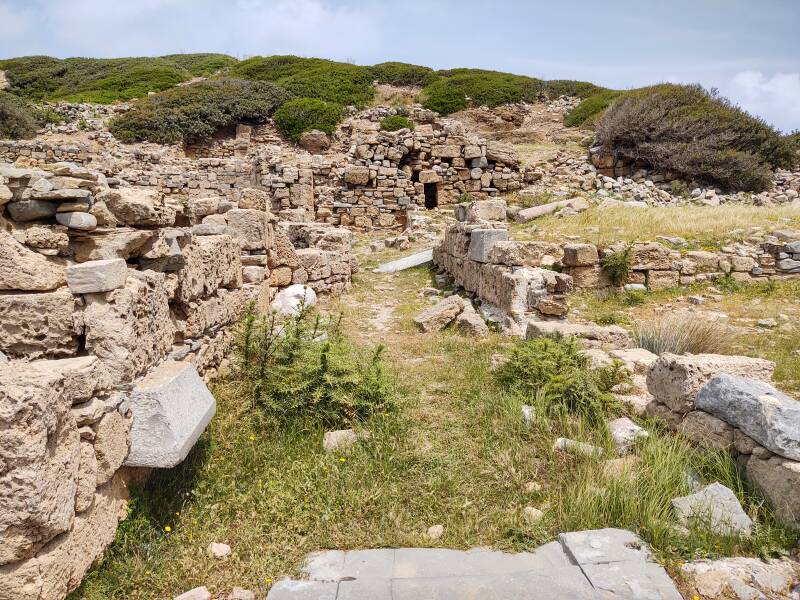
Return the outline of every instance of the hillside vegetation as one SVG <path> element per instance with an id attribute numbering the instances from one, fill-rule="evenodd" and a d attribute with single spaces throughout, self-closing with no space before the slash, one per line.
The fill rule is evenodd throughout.
<path id="1" fill-rule="evenodd" d="M 661 84 L 627 92 L 617 98 L 597 123 L 595 140 L 615 156 L 633 160 L 641 160 L 658 169 L 674 171 L 686 177 L 709 182 L 727 189 L 759 192 L 768 188 L 771 183 L 770 170 L 777 168 L 789 168 L 797 162 L 797 148 L 791 141 L 762 120 L 752 116 L 723 98 L 696 85 Z"/>

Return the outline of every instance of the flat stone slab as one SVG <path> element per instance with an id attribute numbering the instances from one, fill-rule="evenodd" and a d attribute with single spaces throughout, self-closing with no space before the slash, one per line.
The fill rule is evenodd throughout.
<path id="1" fill-rule="evenodd" d="M 142 467 L 171 468 L 183 461 L 214 415 L 216 408 L 216 401 L 192 364 L 187 362 L 165 361 L 139 382 L 128 398 L 133 415 L 130 437 L 131 445 L 124 465 Z"/>
<path id="2" fill-rule="evenodd" d="M 610 598 L 656 600 L 681 600 L 680 595 L 662 567 L 655 563 L 643 542 L 632 532 L 614 529 L 561 534 L 559 541 L 546 544 L 531 552 L 512 554 L 481 548 L 464 551 L 435 548 L 412 548 L 317 552 L 309 555 L 303 570 L 308 579 L 303 581 L 283 580 L 273 586 L 267 598 L 272 600 L 598 600 Z"/>
<path id="3" fill-rule="evenodd" d="M 392 273 L 404 270 L 425 264 L 433 260 L 433 249 L 428 249 L 397 260 L 382 264 L 373 270 L 374 273 Z"/>

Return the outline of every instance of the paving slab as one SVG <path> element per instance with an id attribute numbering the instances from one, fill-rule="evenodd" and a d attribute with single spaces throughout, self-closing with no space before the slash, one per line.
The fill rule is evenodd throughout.
<path id="1" fill-rule="evenodd" d="M 433 249 L 428 249 L 391 262 L 385 263 L 372 270 L 375 273 L 393 273 L 415 267 L 433 261 Z"/>

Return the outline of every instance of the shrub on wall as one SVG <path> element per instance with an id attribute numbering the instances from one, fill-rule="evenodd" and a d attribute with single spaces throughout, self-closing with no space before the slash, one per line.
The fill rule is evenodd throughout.
<path id="1" fill-rule="evenodd" d="M 120 141 L 149 141 L 159 143 L 171 143 L 178 142 L 191 143 L 206 140 L 221 128 L 243 122 L 256 124 L 265 122 L 281 104 L 292 98 L 289 92 L 269 82 L 255 82 L 231 79 L 205 81 L 187 86 L 174 88 L 138 101 L 131 110 L 111 120 L 108 128 Z"/>
<path id="2" fill-rule="evenodd" d="M 597 142 L 614 155 L 631 160 L 642 160 L 655 168 L 677 172 L 684 176 L 735 190 L 763 191 L 771 185 L 771 169 L 792 167 L 797 161 L 797 151 L 790 141 L 762 120 L 752 116 L 723 98 L 696 85 L 663 84 L 628 92 L 615 101 L 597 125 Z"/>
<path id="3" fill-rule="evenodd" d="M 391 115 L 383 118 L 380 124 L 382 130 L 387 131 L 397 131 L 401 129 L 408 129 L 413 130 L 415 126 L 411 120 L 401 115 Z"/>
<path id="4" fill-rule="evenodd" d="M 372 76 L 378 83 L 404 87 L 423 87 L 431 84 L 438 78 L 433 70 L 427 67 L 398 62 L 385 62 L 371 67 Z"/>
<path id="5" fill-rule="evenodd" d="M 297 141 L 303 132 L 316 129 L 332 134 L 342 117 L 341 107 L 335 104 L 312 98 L 298 98 L 285 103 L 274 113 L 274 122 L 281 133 L 286 137 L 292 140 Z"/>

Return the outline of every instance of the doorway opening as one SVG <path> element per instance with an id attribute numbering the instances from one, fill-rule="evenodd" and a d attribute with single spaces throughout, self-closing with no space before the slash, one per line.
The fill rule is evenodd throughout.
<path id="1" fill-rule="evenodd" d="M 425 209 L 433 209 L 438 207 L 438 191 L 436 183 L 424 183 L 424 187 Z"/>

